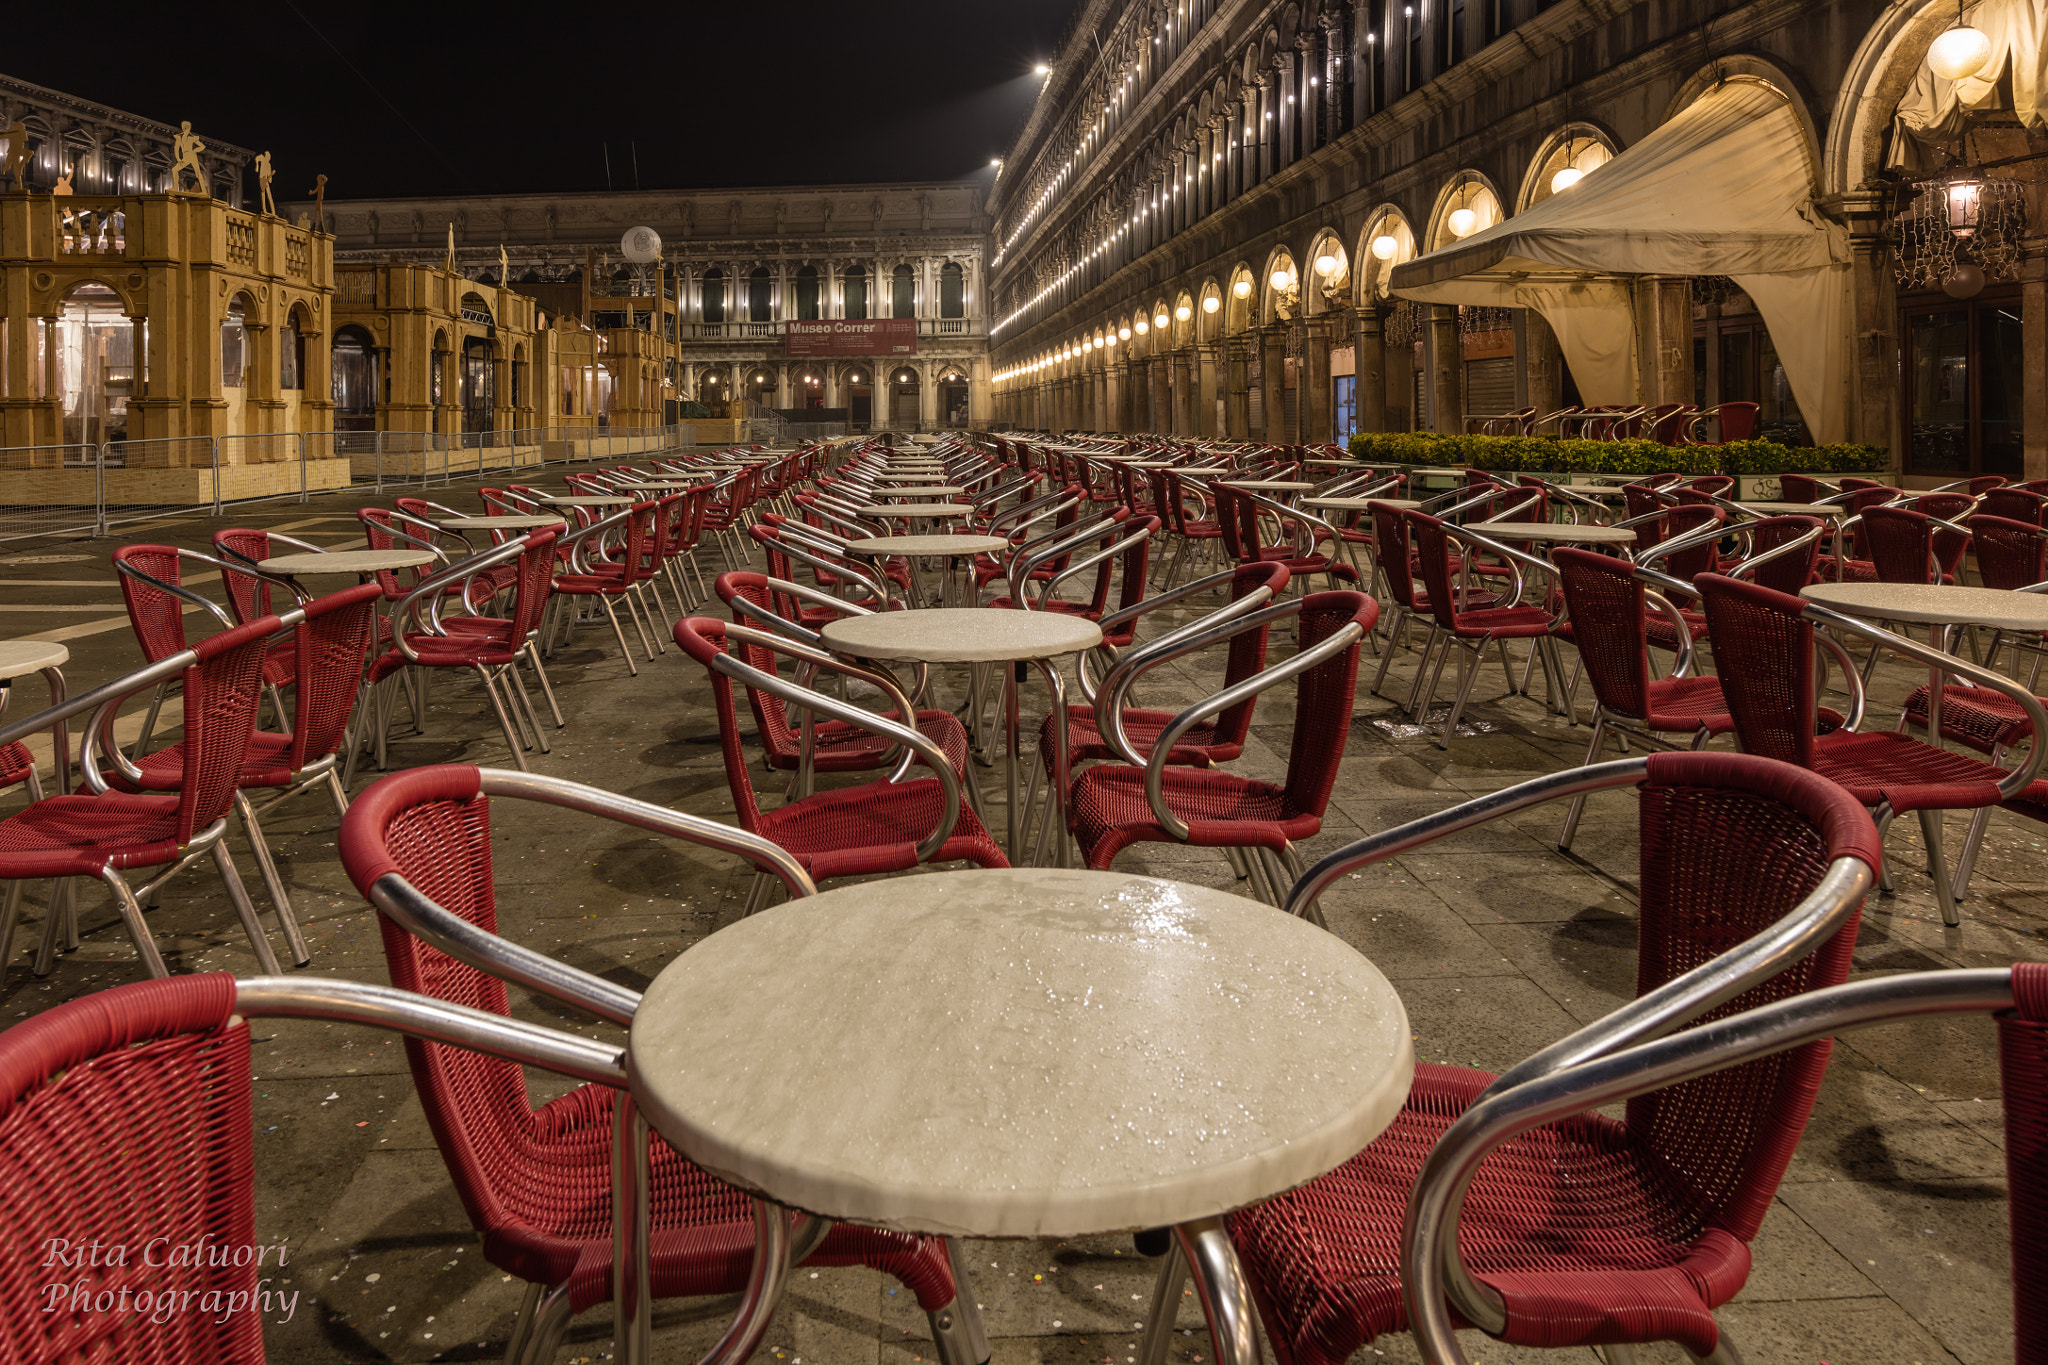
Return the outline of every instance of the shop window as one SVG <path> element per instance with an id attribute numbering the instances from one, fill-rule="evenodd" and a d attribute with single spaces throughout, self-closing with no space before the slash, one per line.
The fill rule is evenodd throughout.
<path id="1" fill-rule="evenodd" d="M 220 325 L 220 349 L 221 381 L 223 388 L 238 388 L 244 384 L 247 338 L 245 323 L 244 299 L 238 296 L 230 305 Z"/>
<path id="2" fill-rule="evenodd" d="M 940 278 L 940 317 L 946 319 L 956 319 L 964 317 L 964 269 L 956 262 L 948 262 L 942 268 Z"/>
<path id="3" fill-rule="evenodd" d="M 891 274 L 891 305 L 892 317 L 899 318 L 914 318 L 914 275 L 909 265 L 898 265 Z"/>
<path id="4" fill-rule="evenodd" d="M 803 266 L 797 270 L 795 282 L 796 302 L 796 317 L 801 320 L 816 320 L 819 316 L 819 288 L 818 273 L 815 267 Z"/>
<path id="5" fill-rule="evenodd" d="M 850 266 L 842 275 L 842 286 L 844 317 L 848 319 L 865 319 L 869 316 L 868 293 L 868 281 L 864 267 Z"/>
<path id="6" fill-rule="evenodd" d="M 1334 440 L 1339 444 L 1345 444 L 1358 429 L 1357 416 L 1356 375 L 1342 375 L 1333 378 Z"/>
<path id="7" fill-rule="evenodd" d="M 2023 425 L 2021 308 L 2017 298 L 1909 309 L 1905 317 L 1904 402 L 1908 438 L 1907 471 L 1939 475 L 1999 474 L 2018 479 L 2023 471 Z"/>

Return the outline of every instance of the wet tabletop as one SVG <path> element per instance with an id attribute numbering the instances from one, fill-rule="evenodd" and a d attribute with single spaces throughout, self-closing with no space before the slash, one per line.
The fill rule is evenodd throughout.
<path id="1" fill-rule="evenodd" d="M 1420 501 L 1408 499 L 1349 497 L 1338 496 L 1307 499 L 1302 505 L 1307 508 L 1316 509 L 1348 511 L 1353 510 L 1367 510 L 1375 503 L 1397 509 L 1414 509 L 1423 505 Z"/>
<path id="2" fill-rule="evenodd" d="M 1467 528 L 1476 534 L 1500 540 L 1570 544 L 1635 544 L 1637 539 L 1633 529 L 1590 524 L 1574 525 L 1558 523 L 1482 523 Z"/>
<path id="3" fill-rule="evenodd" d="M 881 537 L 852 541 L 844 547 L 847 553 L 869 557 L 880 556 L 969 556 L 977 554 L 992 554 L 1007 547 L 1008 542 L 1005 538 L 967 535 L 915 535 L 909 536 Z"/>
<path id="4" fill-rule="evenodd" d="M 453 531 L 529 530 L 564 524 L 563 518 L 556 516 L 526 515 L 501 515 L 449 519 L 435 524 L 443 529 Z"/>
<path id="5" fill-rule="evenodd" d="M 1337 1167 L 1378 1134 L 1400 1109 L 1414 1069 L 1406 1011 L 1380 970 L 1336 936 L 1274 908 L 1212 889 L 1120 873 L 1035 869 L 924 874 L 834 889 L 742 920 L 708 937 L 666 967 L 647 992 L 631 1030 L 628 1067 L 651 1122 L 683 1153 L 726 1180 L 814 1214 L 907 1231 L 998 1237 L 1075 1236 L 1184 1222 L 1256 1202 Z"/>
<path id="6" fill-rule="evenodd" d="M 1098 625 L 1085 619 L 1061 614 L 980 607 L 964 607 L 873 614 L 827 622 L 821 632 L 825 645 L 836 652 L 858 658 L 936 662 L 1002 662 L 1056 657 L 1095 647 L 1103 639 Z"/>
<path id="7" fill-rule="evenodd" d="M 437 556 L 429 551 L 418 549 L 396 548 L 385 550 L 362 549 L 276 556 L 261 562 L 262 571 L 276 575 L 294 577 L 330 574 L 363 574 L 423 566 L 437 562 Z"/>
<path id="8" fill-rule="evenodd" d="M 1978 624 L 2002 630 L 2022 632 L 2048 631 L 2048 595 L 1964 586 L 1937 585 L 1824 583 L 1807 586 L 1800 595 L 1808 600 L 1847 614 L 1923 624 Z"/>
<path id="9" fill-rule="evenodd" d="M 905 503 L 901 504 L 877 504 L 865 505 L 858 509 L 860 516 L 877 519 L 944 519 L 969 517 L 973 511 L 972 507 L 957 503 Z"/>

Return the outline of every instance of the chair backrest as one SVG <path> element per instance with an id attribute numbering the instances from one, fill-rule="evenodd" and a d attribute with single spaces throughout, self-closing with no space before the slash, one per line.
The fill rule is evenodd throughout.
<path id="1" fill-rule="evenodd" d="M 2003 475 L 1982 475 L 1969 479 L 1966 486 L 1968 494 L 1973 497 L 1978 497 L 1992 490 L 2005 486 L 2008 481 Z"/>
<path id="2" fill-rule="evenodd" d="M 759 834 L 759 809 L 738 724 L 731 681 L 712 664 L 717 655 L 729 652 L 725 623 L 713 618 L 692 616 L 676 624 L 673 634 L 678 644 L 706 669 L 718 720 L 721 751 L 737 817 L 743 829 Z"/>
<path id="3" fill-rule="evenodd" d="M 1735 486 L 1735 479 L 1729 476 L 1720 474 L 1710 474 L 1697 477 L 1689 481 L 1687 487 L 1691 490 L 1710 495 L 1722 495 Z"/>
<path id="4" fill-rule="evenodd" d="M 1691 534 L 1708 526 L 1726 524 L 1726 512 L 1717 506 L 1682 503 L 1669 509 L 1664 518 L 1665 538 L 1674 540 Z M 1710 540 L 1669 555 L 1662 563 L 1663 570 L 1674 577 L 1689 581 L 1700 573 L 1719 572 L 1718 542 Z"/>
<path id="5" fill-rule="evenodd" d="M 734 603 L 739 598 L 792 621 L 794 602 L 775 601 L 768 583 L 769 576 L 787 577 L 740 571 L 721 573 L 714 581 L 714 590 L 725 605 L 734 624 L 760 626 L 745 619 Z M 781 698 L 749 686 L 746 690 L 758 733 L 769 754 L 788 759 L 800 754 L 801 740 L 796 727 L 789 722 L 786 705 Z M 730 651 L 749 665 L 771 674 L 778 672 L 778 657 L 773 650 L 748 642 L 741 642 Z"/>
<path id="6" fill-rule="evenodd" d="M 1740 401 L 1722 403 L 1717 410 L 1720 427 L 1720 442 L 1727 443 L 1748 440 L 1756 433 L 1760 415 L 1760 405 L 1753 402 Z"/>
<path id="7" fill-rule="evenodd" d="M 394 536 L 393 515 L 387 508 L 364 508 L 357 511 L 356 515 L 364 530 L 368 549 L 387 550 L 404 547 L 410 548 L 410 543 Z M 397 571 L 379 570 L 374 575 L 387 601 L 395 602 L 406 596 L 412 586 L 416 586 L 423 576 L 422 569 L 413 569 L 411 585 L 401 585 Z M 438 566 L 429 564 L 424 573 L 432 573 Z"/>
<path id="8" fill-rule="evenodd" d="M 1134 515 L 1112 528 L 1107 539 L 1128 538 L 1141 531 L 1143 535 L 1125 546 L 1121 553 L 1100 565 L 1091 606 L 1093 618 L 1099 620 L 1108 610 L 1108 571 L 1114 563 L 1120 576 L 1117 611 L 1137 606 L 1146 596 L 1151 541 L 1160 531 L 1161 519 L 1147 511 Z M 1130 642 L 1135 632 L 1135 621 L 1104 636 L 1106 643 L 1119 647 Z"/>
<path id="9" fill-rule="evenodd" d="M 0 1235 L 17 1250 L 0 1279 L 0 1336 L 12 1361 L 94 1360 L 262 1365 L 264 1311 L 220 1312 L 230 1302 L 253 1304 L 260 1280 L 274 1273 L 248 1257 L 197 1257 L 193 1266 L 143 1256 L 144 1244 L 237 1248 L 256 1246 L 250 1028 L 236 1013 L 236 984 L 230 973 L 210 973 L 139 982 L 93 993 L 43 1011 L 0 1033 Z M 44 1269 L 39 1264 L 55 1238 L 82 1252 L 93 1244 L 131 1249 L 122 1268 Z M 126 1289 L 120 1312 L 98 1307 Z M 51 1284 L 65 1287 L 51 1310 Z"/>
<path id="10" fill-rule="evenodd" d="M 278 617 L 270 616 L 222 631 L 193 646 L 198 659 L 183 671 L 184 718 L 181 750 L 183 762 L 176 830 L 180 844 L 224 815 L 231 805 L 255 727 L 268 637 L 282 627 Z"/>
<path id="11" fill-rule="evenodd" d="M 2044 552 L 2048 552 L 2048 542 L 2032 523 L 1979 514 L 1970 521 L 1979 573 L 1986 588 L 2016 590 L 2048 580 L 2048 564 L 2044 564 Z"/>
<path id="12" fill-rule="evenodd" d="M 2017 488 L 1999 487 L 1986 492 L 1978 505 L 1978 514 L 2041 526 L 2044 521 L 2044 508 L 2048 508 L 2048 495 Z"/>
<path id="13" fill-rule="evenodd" d="M 1844 493 L 1861 491 L 1882 490 L 1895 494 L 1899 491 L 1895 488 L 1881 482 L 1857 476 L 1846 476 L 1837 481 Z"/>
<path id="14" fill-rule="evenodd" d="M 1414 575 L 1414 555 L 1403 510 L 1376 501 L 1368 505 L 1374 528 L 1374 553 L 1391 600 L 1398 606 L 1412 612 L 1415 608 Z"/>
<path id="15" fill-rule="evenodd" d="M 1743 751 L 1811 769 L 1819 710 L 1814 685 L 1814 626 L 1799 616 L 1804 604 L 1799 597 L 1719 575 L 1703 575 L 1693 582 L 1701 594 L 1718 672 Z"/>
<path id="16" fill-rule="evenodd" d="M 1645 623 L 1646 587 L 1634 576 L 1629 561 L 1572 547 L 1558 547 L 1553 553 L 1570 616 L 1572 636 L 1598 703 L 1607 710 L 1638 721 L 1647 717 L 1650 674 Z"/>
<path id="17" fill-rule="evenodd" d="M 2001 1092 L 2005 1123 L 2017 1365 L 2041 1365 L 2048 1360 L 2048 968 L 2040 964 L 2016 964 L 2012 973 L 2016 1009 L 1998 1016 Z"/>
<path id="18" fill-rule="evenodd" d="M 1448 528 L 1441 520 L 1416 510 L 1406 510 L 1402 514 L 1410 534 L 1428 598 L 1428 608 L 1441 626 L 1455 629 L 1458 613 L 1457 587 L 1453 580 L 1451 565 L 1452 553 Z"/>
<path id="19" fill-rule="evenodd" d="M 1649 780 L 1639 788 L 1640 874 L 1637 995 L 1648 993 L 1765 930 L 1819 886 L 1834 858 L 1853 855 L 1874 869 L 1881 863 L 1881 846 L 1867 813 L 1845 790 L 1814 774 L 1790 771 L 1753 755 L 1692 753 L 1656 755 Z M 1711 1226 L 1747 1243 L 1756 1236 L 1817 1096 L 1832 1044 L 1823 1040 L 1629 1100 L 1623 1122 L 1683 1189 L 1694 1234 Z M 1814 952 L 1693 1022 L 1691 1027 L 1847 980 L 1861 908 Z"/>
<path id="20" fill-rule="evenodd" d="M 1665 507 L 1666 503 L 1647 482 L 1635 482 L 1622 487 L 1628 519 L 1634 519 L 1654 514 Z"/>
<path id="21" fill-rule="evenodd" d="M 186 649 L 182 605 L 177 598 L 123 573 L 117 575 L 129 619 L 145 662 L 150 664 Z M 114 551 L 110 559 L 116 564 L 126 564 L 168 585 L 181 586 L 179 557 L 175 547 L 145 544 L 124 546 Z"/>
<path id="22" fill-rule="evenodd" d="M 1299 651 L 1314 649 L 1353 621 L 1359 625 L 1362 633 L 1346 648 L 1296 677 L 1295 714 L 1285 788 L 1292 806 L 1321 818 L 1328 804 L 1351 727 L 1359 658 L 1364 639 L 1372 634 L 1378 615 L 1377 601 L 1365 593 L 1343 588 L 1304 597 L 1296 631 Z"/>
<path id="23" fill-rule="evenodd" d="M 1933 528 L 1928 515 L 1911 509 L 1879 505 L 1862 514 L 1862 533 L 1872 566 L 1881 582 L 1901 584 L 1927 584 L 1932 574 Z"/>
<path id="24" fill-rule="evenodd" d="M 375 584 L 360 584 L 307 602 L 304 619 L 293 628 L 296 665 L 290 766 L 294 772 L 303 770 L 310 761 L 339 751 L 359 689 L 381 589 Z"/>
<path id="25" fill-rule="evenodd" d="M 1821 542 L 1817 537 L 1801 552 L 1793 552 L 1759 567 L 1749 579 L 1793 596 L 1815 579 Z M 1763 555 L 1825 525 L 1819 518 L 1793 515 L 1766 518 L 1749 524 L 1744 528 L 1750 533 L 1752 557 Z"/>
<path id="26" fill-rule="evenodd" d="M 272 614 L 272 584 L 247 574 L 223 573 L 231 613 L 237 624 Z M 211 538 L 216 557 L 230 563 L 237 562 L 236 556 L 259 562 L 270 558 L 270 536 L 265 530 L 250 528 L 230 528 L 214 532 Z"/>
<path id="27" fill-rule="evenodd" d="M 513 648 L 517 649 L 540 625 L 553 590 L 556 544 L 560 533 L 552 528 L 539 528 L 525 536 L 526 549 L 519 556 L 515 580 L 515 592 L 509 636 Z"/>
<path id="28" fill-rule="evenodd" d="M 1827 493 L 1819 481 L 1809 475 L 1788 473 L 1779 475 L 1779 485 L 1784 501 L 1809 504 L 1818 502 Z"/>

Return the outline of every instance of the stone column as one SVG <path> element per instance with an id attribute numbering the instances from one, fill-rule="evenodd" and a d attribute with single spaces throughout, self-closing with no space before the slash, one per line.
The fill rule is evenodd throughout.
<path id="1" fill-rule="evenodd" d="M 938 397 L 936 376 L 942 367 L 935 365 L 925 365 L 919 375 L 919 420 L 924 427 L 929 428 L 938 425 Z"/>
<path id="2" fill-rule="evenodd" d="M 1546 416 L 1563 408 L 1563 358 L 1556 335 L 1544 316 L 1535 309 L 1527 309 L 1524 321 L 1524 365 L 1528 404 L 1536 408 L 1538 416 Z"/>
<path id="3" fill-rule="evenodd" d="M 1271 72 L 1260 73 L 1256 83 L 1257 118 L 1254 123 L 1256 166 L 1249 183 L 1254 184 L 1262 182 L 1275 170 L 1276 136 L 1277 119 L 1273 115 L 1275 81 Z"/>
<path id="4" fill-rule="evenodd" d="M 1191 350 L 1175 351 L 1171 356 L 1174 432 L 1176 436 L 1187 438 L 1196 435 L 1194 388 L 1191 362 L 1193 358 Z"/>
<path id="5" fill-rule="evenodd" d="M 1897 286 L 1889 260 L 1889 195 L 1880 191 L 1845 196 L 1841 211 L 1848 222 L 1852 257 L 1852 329 L 1856 340 L 1848 439 L 1891 450 L 1893 471 L 1903 470 L 1908 450 L 1901 430 Z M 2048 312 L 2048 279 L 2037 238 L 2028 242 L 2028 257 L 2022 268 L 2024 357 L 2023 362 L 2025 479 L 2048 477 Z M 1718 347 L 1710 355 L 1710 364 L 1718 367 Z"/>
<path id="6" fill-rule="evenodd" d="M 1387 311 L 1378 304 L 1369 304 L 1354 311 L 1354 344 L 1359 428 L 1363 431 L 1388 431 L 1387 377 L 1384 332 Z"/>
<path id="7" fill-rule="evenodd" d="M 1172 417 L 1167 362 L 1165 356 L 1153 356 L 1149 362 L 1150 398 L 1149 419 L 1146 429 L 1160 435 L 1172 434 Z"/>
<path id="8" fill-rule="evenodd" d="M 1429 316 L 1432 390 L 1436 412 L 1435 430 L 1442 434 L 1463 432 L 1464 400 L 1464 371 L 1458 309 L 1453 305 L 1430 305 Z"/>
<path id="9" fill-rule="evenodd" d="M 1657 383 L 1654 402 L 1690 404 L 1694 399 L 1692 302 L 1690 280 L 1684 277 L 1658 277 L 1655 282 L 1657 323 Z"/>
<path id="10" fill-rule="evenodd" d="M 1223 434 L 1218 428 L 1217 401 L 1219 394 L 1220 347 L 1216 342 L 1200 344 L 1196 350 L 1195 420 L 1194 433 L 1207 439 L 1220 439 Z"/>
<path id="11" fill-rule="evenodd" d="M 1299 436 L 1303 443 L 1322 443 L 1331 441 L 1334 431 L 1333 388 L 1331 369 L 1332 336 L 1329 317 L 1321 316 L 1308 323 L 1304 358 L 1305 368 L 1300 381 L 1303 385 Z"/>
<path id="12" fill-rule="evenodd" d="M 1341 14 L 1326 11 L 1320 20 L 1326 57 L 1322 73 L 1322 102 L 1328 139 L 1333 141 L 1348 128 L 1349 95 L 1351 64 L 1345 20 Z"/>
<path id="13" fill-rule="evenodd" d="M 1264 423 L 1263 439 L 1270 443 L 1284 443 L 1287 439 L 1284 416 L 1285 324 L 1275 324 L 1261 330 L 1260 341 L 1262 348 L 1262 399 Z"/>
<path id="14" fill-rule="evenodd" d="M 1275 55 L 1278 72 L 1273 98 L 1275 114 L 1275 153 L 1271 168 L 1277 172 L 1295 161 L 1296 117 L 1299 104 L 1293 98 L 1299 66 L 1296 54 L 1290 50 L 1284 50 Z"/>
<path id="15" fill-rule="evenodd" d="M 1249 391 L 1247 353 L 1251 340 L 1248 336 L 1240 334 L 1225 339 L 1224 376 L 1225 439 L 1240 441 L 1249 439 Z"/>

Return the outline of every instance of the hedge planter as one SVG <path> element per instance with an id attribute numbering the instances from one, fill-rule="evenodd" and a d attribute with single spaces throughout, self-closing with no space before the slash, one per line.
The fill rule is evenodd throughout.
<path id="1" fill-rule="evenodd" d="M 1691 476 L 1724 472 L 1742 480 L 1745 496 L 1759 496 L 1749 490 L 1767 484 L 1775 491 L 1779 473 L 1811 473 L 1831 481 L 1847 474 L 1891 480 L 1888 453 L 1870 446 L 1787 447 L 1774 442 L 1754 440 L 1715 446 L 1667 446 L 1643 439 L 1611 442 L 1533 437 L 1396 433 L 1359 433 L 1351 438 L 1349 453 L 1361 460 L 1428 466 L 1465 465 L 1507 476 L 1515 472 L 1534 472 L 1549 479 L 1588 478 L 1606 475 L 1641 476 L 1671 471 Z"/>

